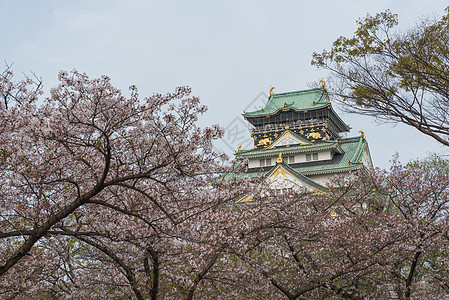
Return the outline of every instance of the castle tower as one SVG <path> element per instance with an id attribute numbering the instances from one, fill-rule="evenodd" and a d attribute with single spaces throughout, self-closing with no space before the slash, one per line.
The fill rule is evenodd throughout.
<path id="1" fill-rule="evenodd" d="M 243 117 L 254 126 L 251 135 L 254 141 L 254 148 L 245 150 L 237 149 L 236 158 L 248 158 L 247 176 L 263 175 L 270 184 L 280 192 L 284 192 L 299 186 L 305 186 L 313 190 L 326 191 L 326 183 L 332 175 L 373 167 L 365 135 L 362 130 L 360 136 L 349 138 L 343 138 L 342 133 L 349 132 L 350 128 L 336 113 L 333 109 L 323 82 L 323 87 L 319 88 L 278 94 L 273 94 L 271 89 L 268 101 L 264 108 L 253 112 L 244 112 Z"/>

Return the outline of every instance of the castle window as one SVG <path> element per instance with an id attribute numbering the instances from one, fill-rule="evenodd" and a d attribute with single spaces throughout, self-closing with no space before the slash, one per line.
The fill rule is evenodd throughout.
<path id="1" fill-rule="evenodd" d="M 306 161 L 313 161 L 318 160 L 318 153 L 314 153 L 310 154 L 306 154 Z"/>
<path id="2" fill-rule="evenodd" d="M 295 161 L 294 156 L 288 156 L 287 159 L 287 163 L 290 164 L 294 163 Z"/>
<path id="3" fill-rule="evenodd" d="M 266 166 L 272 165 L 271 164 L 271 158 L 266 158 L 268 159 L 260 159 L 260 165 L 261 167 Z"/>

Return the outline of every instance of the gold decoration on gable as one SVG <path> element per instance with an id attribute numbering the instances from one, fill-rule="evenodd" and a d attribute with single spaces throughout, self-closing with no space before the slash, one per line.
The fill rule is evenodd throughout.
<path id="1" fill-rule="evenodd" d="M 257 146 L 263 145 L 264 146 L 269 145 L 272 141 L 272 139 L 270 138 L 267 138 L 259 140 L 259 142 Z"/>
<path id="2" fill-rule="evenodd" d="M 277 176 L 282 175 L 287 178 L 289 174 L 284 168 L 280 167 L 269 177 L 272 177 L 274 180 Z"/>
<path id="3" fill-rule="evenodd" d="M 247 195 L 249 196 L 246 196 L 242 198 L 238 201 L 237 202 L 237 203 L 241 203 L 250 202 L 253 200 L 253 196 L 251 195 Z"/>
<path id="4" fill-rule="evenodd" d="M 321 138 L 321 134 L 318 132 L 312 132 L 310 133 L 309 133 L 305 136 L 308 138 L 312 138 L 317 139 Z"/>

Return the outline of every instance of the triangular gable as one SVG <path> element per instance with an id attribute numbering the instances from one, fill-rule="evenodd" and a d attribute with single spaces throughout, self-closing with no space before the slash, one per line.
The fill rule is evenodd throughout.
<path id="1" fill-rule="evenodd" d="M 252 195 L 245 195 L 235 202 L 236 203 L 249 203 L 253 202 L 254 196 Z"/>
<path id="2" fill-rule="evenodd" d="M 328 190 L 327 188 L 315 182 L 283 163 L 279 163 L 265 174 L 265 178 L 264 182 L 269 184 L 270 188 L 275 189 L 290 189 L 293 191 L 298 191 L 302 187 L 308 188 L 311 192 L 316 193 L 320 193 L 324 192 Z M 234 203 L 239 204 L 247 204 L 254 203 L 254 196 L 250 194 L 241 197 Z"/>
<path id="3" fill-rule="evenodd" d="M 269 147 L 265 148 L 265 150 L 272 149 L 276 147 L 291 145 L 309 145 L 313 144 L 309 141 L 297 135 L 289 130 L 285 130 Z"/>
<path id="4" fill-rule="evenodd" d="M 275 188 L 278 186 L 284 188 L 292 188 L 294 189 L 299 187 L 304 186 L 313 190 L 319 190 L 323 191 L 327 189 L 319 184 L 311 180 L 305 176 L 297 172 L 293 169 L 283 163 L 278 163 L 275 167 L 266 174 L 266 181 L 269 181 L 271 187 Z"/>

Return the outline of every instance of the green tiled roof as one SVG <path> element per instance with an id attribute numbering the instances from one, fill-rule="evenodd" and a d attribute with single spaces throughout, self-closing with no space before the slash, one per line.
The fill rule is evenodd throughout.
<path id="1" fill-rule="evenodd" d="M 295 167 L 294 170 L 305 175 L 310 175 L 322 173 L 329 173 L 345 171 L 359 168 L 360 162 L 367 146 L 367 142 L 362 136 L 358 137 L 341 139 L 337 142 L 333 141 L 327 141 L 323 143 L 311 145 L 300 145 L 289 147 L 283 147 L 267 150 L 260 150 L 254 149 L 238 151 L 237 156 L 243 157 L 264 155 L 282 152 L 284 154 L 292 152 L 311 152 L 335 148 L 336 152 L 343 155 L 339 161 L 333 160 L 326 164 L 315 165 L 303 167 Z"/>
<path id="2" fill-rule="evenodd" d="M 286 148 L 282 148 L 282 153 L 287 153 L 285 150 L 289 151 L 298 148 L 304 149 L 308 152 L 319 150 L 319 147 L 334 147 L 339 150 L 338 152 L 342 154 L 339 159 L 335 159 L 325 164 L 308 164 L 304 167 L 293 167 L 285 163 L 281 163 L 283 168 L 289 172 L 294 176 L 307 185 L 312 187 L 320 191 L 327 191 L 326 187 L 321 185 L 307 177 L 308 176 L 322 174 L 329 174 L 352 171 L 362 168 L 362 164 L 361 161 L 366 148 L 367 148 L 367 142 L 364 137 L 360 136 L 358 137 L 341 139 L 337 142 L 333 141 L 326 141 L 326 142 L 314 145 L 305 145 Z M 243 177 L 268 177 L 276 168 L 278 164 L 268 171 L 235 174 L 232 176 Z M 248 154 L 265 153 L 275 153 L 280 152 L 280 148 L 279 148 L 262 151 L 258 150 L 246 150 Z M 240 151 L 238 155 L 239 155 L 244 151 Z"/>
<path id="3" fill-rule="evenodd" d="M 325 107 L 329 104 L 326 98 L 327 92 L 322 88 L 318 88 L 316 89 L 312 89 L 292 92 L 276 94 L 271 95 L 266 105 L 263 109 L 252 112 L 245 112 L 244 117 L 270 115 L 277 112 L 279 110 L 287 108 L 293 108 L 297 110 L 308 110 L 320 108 Z"/>
<path id="4" fill-rule="evenodd" d="M 314 151 L 325 150 L 334 148 L 339 153 L 343 153 L 344 151 L 340 146 L 340 142 L 330 141 L 325 142 L 317 144 L 301 145 L 290 146 L 290 147 L 281 146 L 271 149 L 257 149 L 241 150 L 235 155 L 244 157 L 253 156 L 264 156 L 267 154 L 277 153 L 280 152 L 284 153 L 303 152 L 309 152 Z"/>
<path id="5" fill-rule="evenodd" d="M 337 163 L 330 162 L 329 164 L 295 168 L 295 170 L 305 175 L 310 175 L 322 173 L 330 173 L 343 171 L 347 171 L 351 169 L 357 169 L 361 164 L 361 160 L 365 150 L 367 146 L 366 140 L 362 137 L 357 137 L 353 138 L 342 139 L 339 143 L 344 152 L 342 159 Z"/>

